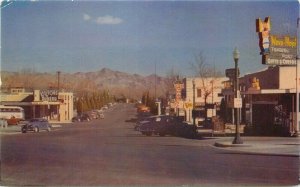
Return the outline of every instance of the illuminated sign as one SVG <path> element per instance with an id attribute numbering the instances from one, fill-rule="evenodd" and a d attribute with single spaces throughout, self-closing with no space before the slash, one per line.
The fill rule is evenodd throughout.
<path id="1" fill-rule="evenodd" d="M 296 37 L 284 36 L 271 35 L 270 38 L 270 43 L 269 54 L 266 54 L 263 58 L 263 64 L 272 65 L 296 65 L 297 49 L 297 39 Z"/>
<path id="2" fill-rule="evenodd" d="M 256 30 L 259 34 L 259 40 L 260 38 L 259 45 L 261 50 L 261 54 L 267 54 L 269 53 L 270 39 L 270 34 L 271 26 L 270 17 L 266 17 L 264 21 L 262 21 L 259 17 L 256 21 Z"/>
<path id="3" fill-rule="evenodd" d="M 260 19 L 256 19 L 256 29 L 259 35 L 260 39 L 259 44 L 261 51 L 262 59 L 262 63 L 268 65 L 284 65 L 291 66 L 296 65 L 297 49 L 297 38 L 286 35 L 285 36 L 273 35 L 270 34 L 271 26 L 270 17 L 266 17 L 264 22 Z"/>

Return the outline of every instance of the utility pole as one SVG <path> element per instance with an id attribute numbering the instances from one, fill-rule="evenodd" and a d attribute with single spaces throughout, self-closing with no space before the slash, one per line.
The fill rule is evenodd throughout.
<path id="1" fill-rule="evenodd" d="M 60 73 L 62 72 L 58 71 L 57 72 L 57 88 L 59 93 L 60 87 Z"/>
<path id="2" fill-rule="evenodd" d="M 300 18 L 298 18 L 297 21 L 297 47 L 296 54 L 297 52 L 296 57 L 296 126 L 293 130 L 296 135 L 297 136 L 298 136 L 299 130 L 300 129 L 299 124 L 299 79 L 298 81 L 299 77 L 299 63 L 298 65 L 299 57 L 299 52 L 300 54 L 299 47 L 299 26 Z"/>
<path id="3" fill-rule="evenodd" d="M 193 109 L 192 112 L 193 110 L 192 114 L 193 120 L 193 125 L 197 124 L 195 122 L 196 115 L 195 117 L 195 79 L 192 80 L 193 92 Z"/>
<path id="4" fill-rule="evenodd" d="M 157 82 L 156 77 L 156 61 L 155 63 L 155 102 L 157 100 L 156 96 L 156 92 L 157 86 L 156 88 L 157 84 L 156 86 L 157 83 L 156 80 Z"/>

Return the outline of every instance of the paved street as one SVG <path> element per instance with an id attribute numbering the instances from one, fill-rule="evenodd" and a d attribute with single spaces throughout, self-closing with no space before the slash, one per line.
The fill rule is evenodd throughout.
<path id="1" fill-rule="evenodd" d="M 78 185 L 82 186 L 91 185 L 157 185 L 170 186 L 177 185 L 214 186 L 218 185 L 227 186 L 248 184 L 253 186 L 266 185 L 298 185 L 299 174 L 299 157 L 292 155 L 249 154 L 248 152 L 236 151 L 232 148 L 222 148 L 213 146 L 216 141 L 227 141 L 231 138 L 218 138 L 188 139 L 168 136 L 164 137 L 155 136 L 147 137 L 133 130 L 136 111 L 133 105 L 119 104 L 105 114 L 105 119 L 82 123 L 64 124 L 50 132 L 30 133 L 23 134 L 17 133 L 1 135 L 1 185 L 64 185 Z"/>

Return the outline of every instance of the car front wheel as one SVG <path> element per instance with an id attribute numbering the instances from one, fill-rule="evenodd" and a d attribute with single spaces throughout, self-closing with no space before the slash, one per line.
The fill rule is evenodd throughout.
<path id="1" fill-rule="evenodd" d="M 27 132 L 26 128 L 22 128 L 21 131 L 22 133 L 26 133 Z"/>
<path id="2" fill-rule="evenodd" d="M 165 136 L 167 134 L 163 133 L 159 133 L 159 136 Z"/>
<path id="3" fill-rule="evenodd" d="M 146 132 L 145 135 L 148 136 L 152 136 L 152 132 Z"/>
<path id="4" fill-rule="evenodd" d="M 39 128 L 38 127 L 34 127 L 34 132 L 39 132 Z"/>

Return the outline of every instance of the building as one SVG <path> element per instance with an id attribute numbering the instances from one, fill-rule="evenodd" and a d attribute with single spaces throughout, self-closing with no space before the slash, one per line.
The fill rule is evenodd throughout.
<path id="1" fill-rule="evenodd" d="M 195 119 L 195 124 L 198 125 L 203 121 L 205 117 L 211 117 L 216 115 L 216 112 L 220 105 L 222 97 L 220 96 L 223 86 L 223 82 L 228 79 L 223 77 L 219 78 L 207 78 L 193 77 L 184 78 L 182 81 L 176 81 L 174 84 L 175 92 L 175 96 L 173 100 L 170 104 L 170 107 L 174 112 L 177 116 L 181 116 L 186 121 L 193 124 L 193 109 L 198 112 L 194 114 L 198 113 Z M 207 110 L 205 115 L 205 103 L 206 105 L 206 110 Z"/>
<path id="2" fill-rule="evenodd" d="M 0 104 L 10 106 L 19 106 L 23 108 L 25 112 L 25 119 L 36 118 L 44 118 L 50 121 L 59 122 L 70 122 L 73 116 L 73 93 L 67 92 L 59 91 L 55 89 L 35 90 L 31 92 L 26 92 L 25 88 L 11 88 L 9 92 L 0 94 Z"/>
<path id="3" fill-rule="evenodd" d="M 241 95 L 243 102 L 241 113 L 242 118 L 241 122 L 245 124 L 248 132 L 259 135 L 292 135 L 299 131 L 299 127 L 296 123 L 296 66 L 274 66 L 258 72 L 245 75 L 239 79 L 240 81 L 239 87 L 241 91 Z M 227 106 L 227 113 L 229 114 L 232 110 L 233 90 L 231 81 L 224 81 L 224 89 L 222 90 Z M 234 123 L 234 115 L 225 120 Z"/>

